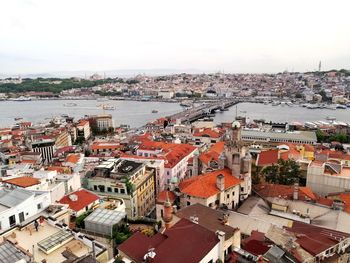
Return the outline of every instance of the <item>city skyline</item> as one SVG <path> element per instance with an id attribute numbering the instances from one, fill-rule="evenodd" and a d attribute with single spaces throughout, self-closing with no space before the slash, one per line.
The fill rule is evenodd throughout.
<path id="1" fill-rule="evenodd" d="M 118 2 L 110 1 L 89 2 L 81 1 L 67 2 L 63 1 L 57 2 L 36 0 L 30 1 L 2 1 L 4 12 L 0 18 L 0 71 L 3 75 L 36 74 L 63 72 L 94 72 L 131 70 L 148 71 L 166 70 L 178 72 L 182 71 L 186 72 L 269 73 L 288 71 L 309 71 L 318 70 L 318 62 L 322 61 L 322 70 L 350 68 L 350 35 L 346 34 L 350 19 L 346 13 L 350 4 L 340 0 L 330 5 L 325 1 L 294 1 L 293 5 L 276 1 L 222 1 L 220 6 L 204 0 L 200 3 L 180 1 L 175 2 L 149 1 L 145 2 L 139 1 Z"/>

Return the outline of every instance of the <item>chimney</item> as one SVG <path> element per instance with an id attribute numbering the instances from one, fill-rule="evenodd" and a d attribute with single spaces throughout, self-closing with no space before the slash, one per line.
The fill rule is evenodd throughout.
<path id="1" fill-rule="evenodd" d="M 217 230 L 216 233 L 217 236 L 219 240 L 219 259 L 223 262 L 225 261 L 224 254 L 224 248 L 225 236 L 225 232 Z"/>
<path id="2" fill-rule="evenodd" d="M 224 191 L 225 187 L 225 179 L 224 175 L 220 174 L 218 176 L 217 174 L 216 180 L 216 184 L 217 188 L 221 191 Z"/>
<path id="3" fill-rule="evenodd" d="M 293 190 L 293 200 L 298 200 L 299 198 L 299 183 L 295 182 L 297 183 L 294 183 Z"/>

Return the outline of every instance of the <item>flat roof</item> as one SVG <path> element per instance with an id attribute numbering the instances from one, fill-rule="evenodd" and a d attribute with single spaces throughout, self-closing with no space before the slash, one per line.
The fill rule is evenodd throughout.
<path id="1" fill-rule="evenodd" d="M 89 247 L 79 240 L 73 239 L 46 255 L 42 250 L 39 249 L 38 244 L 41 241 L 61 231 L 62 230 L 50 225 L 45 221 L 40 227 L 39 225 L 39 231 L 36 231 L 33 224 L 28 225 L 27 227 L 21 230 L 17 229 L 12 232 L 8 234 L 7 238 L 16 241 L 18 245 L 29 252 L 34 255 L 35 262 L 41 262 L 44 258 L 48 262 L 64 262 L 67 258 L 61 254 L 68 249 L 75 255 L 78 257 L 88 254 L 91 250 Z M 14 238 L 11 237 L 14 232 Z M 34 254 L 33 251 L 33 246 L 34 248 Z M 10 262 L 12 263 L 16 261 Z"/>
<path id="2" fill-rule="evenodd" d="M 241 132 L 241 136 L 244 137 L 248 136 L 257 137 L 270 138 L 279 139 L 294 140 L 313 141 L 317 141 L 316 133 L 314 132 L 308 131 L 304 131 L 284 132 L 273 132 L 269 131 L 253 130 L 242 130 Z"/>

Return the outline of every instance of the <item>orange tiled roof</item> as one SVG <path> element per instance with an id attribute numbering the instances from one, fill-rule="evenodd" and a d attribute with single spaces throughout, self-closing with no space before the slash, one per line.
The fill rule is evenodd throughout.
<path id="1" fill-rule="evenodd" d="M 165 165 L 166 168 L 171 168 L 175 166 L 183 159 L 197 149 L 193 146 L 188 144 L 177 144 L 173 143 L 161 142 L 151 141 L 147 139 L 143 140 L 139 147 L 139 149 L 144 150 L 149 150 L 153 151 L 158 149 L 163 151 L 155 157 L 163 158 L 166 160 Z"/>
<path id="2" fill-rule="evenodd" d="M 258 193 L 260 195 L 258 196 L 267 197 L 279 197 L 287 199 L 293 199 L 294 186 L 287 185 L 273 184 L 258 184 L 253 186 L 254 191 Z M 315 201 L 317 198 L 310 188 L 306 187 L 299 187 L 299 200 L 306 200 L 310 199 Z"/>
<path id="3" fill-rule="evenodd" d="M 205 137 L 216 138 L 220 138 L 222 134 L 222 133 L 219 132 L 209 128 L 205 129 L 201 131 L 198 131 L 193 134 L 194 137 Z"/>
<path id="4" fill-rule="evenodd" d="M 18 186 L 24 188 L 39 184 L 40 184 L 40 180 L 37 179 L 32 177 L 26 176 L 22 177 L 20 177 L 7 180 L 4 182 L 6 183 Z"/>
<path id="5" fill-rule="evenodd" d="M 77 163 L 80 159 L 80 154 L 71 154 L 67 156 L 66 161 L 67 162 L 73 163 Z"/>
<path id="6" fill-rule="evenodd" d="M 212 145 L 210 149 L 206 152 L 201 154 L 199 157 L 202 163 L 208 164 L 210 161 L 214 160 L 218 162 L 220 154 L 223 152 L 224 148 L 224 142 L 220 141 Z"/>
<path id="7" fill-rule="evenodd" d="M 225 185 L 225 189 L 227 189 L 240 184 L 241 180 L 232 175 L 230 169 L 225 168 L 225 169 L 215 171 L 198 176 L 193 177 L 189 179 L 182 181 L 179 185 L 180 191 L 188 195 L 203 198 L 207 198 L 216 194 L 220 192 L 216 185 L 217 176 L 221 173 L 224 177 Z"/>
<path id="8" fill-rule="evenodd" d="M 260 152 L 260 153 L 257 159 L 257 165 L 260 166 L 264 166 L 268 165 L 275 164 L 278 162 L 279 152 L 278 154 L 279 150 L 277 149 L 271 149 L 273 150 L 269 150 Z"/>
<path id="9" fill-rule="evenodd" d="M 120 148 L 120 144 L 115 142 L 111 143 L 113 142 L 95 142 L 91 147 L 92 150 L 105 149 L 116 149 Z"/>
<path id="10" fill-rule="evenodd" d="M 173 192 L 169 191 L 163 191 L 159 192 L 159 193 L 157 197 L 157 203 L 159 204 L 163 204 L 166 200 L 168 196 L 170 202 L 173 203 L 175 201 L 176 197 L 176 196 Z"/>
<path id="11" fill-rule="evenodd" d="M 89 124 L 89 121 L 87 120 L 80 120 L 78 124 L 78 126 L 86 126 L 84 125 Z"/>

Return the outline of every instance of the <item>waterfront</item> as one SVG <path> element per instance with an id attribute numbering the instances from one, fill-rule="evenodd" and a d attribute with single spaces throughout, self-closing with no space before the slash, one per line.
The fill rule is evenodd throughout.
<path id="1" fill-rule="evenodd" d="M 104 113 L 113 115 L 114 125 L 126 124 L 132 127 L 138 127 L 144 125 L 145 123 L 164 116 L 171 115 L 182 110 L 180 105 L 175 103 L 153 102 L 123 101 L 109 100 L 111 101 L 81 100 L 40 100 L 38 101 L 30 101 L 22 102 L 4 101 L 0 102 L 0 127 L 10 126 L 15 123 L 14 118 L 23 118 L 24 121 L 31 121 L 35 123 L 42 122 L 47 118 L 57 117 L 66 114 L 76 119 L 81 118 L 85 115 L 102 114 Z M 103 110 L 102 105 L 114 106 L 116 110 Z M 73 103 L 78 106 L 67 107 L 63 105 L 69 103 Z M 159 111 L 156 113 L 152 113 L 152 110 Z"/>
<path id="2" fill-rule="evenodd" d="M 152 102 L 128 101 L 118 101 L 112 100 L 103 102 L 94 100 L 71 100 L 67 101 L 63 100 L 42 100 L 40 101 L 30 101 L 24 102 L 4 101 L 0 102 L 0 127 L 10 126 L 15 123 L 14 118 L 22 118 L 26 121 L 31 121 L 35 123 L 45 121 L 45 119 L 60 116 L 64 114 L 77 118 L 81 118 L 85 115 L 100 114 L 104 112 L 112 115 L 114 120 L 114 125 L 126 124 L 132 127 L 138 127 L 143 125 L 148 122 L 160 117 L 168 116 L 184 110 L 178 103 Z M 334 116 L 339 121 L 350 122 L 350 109 L 339 109 L 335 110 L 323 109 L 317 109 L 313 110 L 304 108 L 299 106 L 276 106 L 253 103 L 241 103 L 237 105 L 237 115 L 248 117 L 251 119 L 265 119 L 266 121 L 283 122 L 301 121 L 299 122 L 324 120 L 328 116 Z M 214 119 L 215 123 L 228 122 L 233 120 L 236 115 L 236 106 L 233 106 L 227 111 L 217 113 Z M 116 110 L 107 110 L 103 111 L 102 105 L 114 106 Z M 74 103 L 78 106 L 67 107 L 63 105 L 69 103 Z M 159 111 L 152 114 L 152 110 Z"/>
<path id="3" fill-rule="evenodd" d="M 253 120 L 256 119 L 263 119 L 267 121 L 280 122 L 291 122 L 296 121 L 300 122 L 325 120 L 329 116 L 335 117 L 337 121 L 350 122 L 350 108 L 346 109 L 339 109 L 335 110 L 325 109 L 309 109 L 302 107 L 298 105 L 288 106 L 276 106 L 254 103 L 239 103 L 237 106 L 237 115 L 239 116 L 248 117 Z M 231 121 L 235 118 L 236 114 L 236 106 L 232 106 L 228 111 L 217 113 L 214 119 L 215 123 L 227 122 Z"/>

